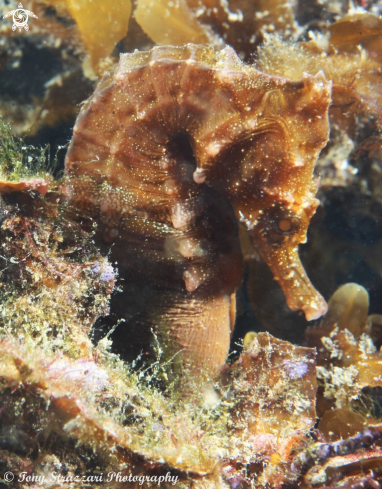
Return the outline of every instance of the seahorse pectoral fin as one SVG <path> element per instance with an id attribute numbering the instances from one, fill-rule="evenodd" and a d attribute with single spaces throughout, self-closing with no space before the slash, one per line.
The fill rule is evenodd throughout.
<path id="1" fill-rule="evenodd" d="M 285 295 L 288 306 L 291 310 L 303 310 L 308 321 L 317 319 L 327 312 L 327 303 L 320 293 L 315 289 L 308 277 L 298 255 L 298 245 L 291 246 L 290 243 L 282 244 L 275 247 L 263 243 L 255 242 L 256 247 L 274 275 L 275 280 L 277 280 Z"/>

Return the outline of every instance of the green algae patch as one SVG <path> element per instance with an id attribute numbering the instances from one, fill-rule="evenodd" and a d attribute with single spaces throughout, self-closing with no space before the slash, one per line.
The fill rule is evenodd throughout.
<path id="1" fill-rule="evenodd" d="M 36 190 L 44 196 L 54 180 L 50 166 L 49 156 L 47 154 L 48 147 L 41 149 L 23 145 L 23 141 L 13 135 L 10 126 L 0 118 L 0 191 L 4 193 L 27 190 Z"/>
<path id="2" fill-rule="evenodd" d="M 47 148 L 39 149 L 29 146 L 24 145 L 23 140 L 13 135 L 11 127 L 0 118 L 0 179 L 14 182 L 21 180 L 35 178 L 46 178 L 53 179 L 49 167 L 49 163 L 47 160 Z"/>

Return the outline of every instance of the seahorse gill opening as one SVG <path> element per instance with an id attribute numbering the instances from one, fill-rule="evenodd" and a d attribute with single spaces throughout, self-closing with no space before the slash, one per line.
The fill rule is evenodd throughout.
<path id="1" fill-rule="evenodd" d="M 177 132 L 170 138 L 167 146 L 170 159 L 176 162 L 174 170 L 176 180 L 180 182 L 193 182 L 193 174 L 196 169 L 196 160 L 189 136 L 186 132 Z"/>

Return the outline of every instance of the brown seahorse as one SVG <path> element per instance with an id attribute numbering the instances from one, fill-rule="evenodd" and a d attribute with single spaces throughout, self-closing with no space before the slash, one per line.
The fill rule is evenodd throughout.
<path id="1" fill-rule="evenodd" d="M 114 243 L 114 250 L 124 282 L 124 307 L 132 350 L 137 354 L 136 346 L 144 337 L 144 353 L 149 346 L 152 328 L 156 333 L 163 347 L 170 355 L 182 350 L 181 358 L 214 372 L 226 361 L 235 315 L 235 291 L 242 279 L 242 258 L 238 236 L 238 219 L 244 224 L 256 247 L 269 266 L 284 292 L 291 310 L 303 310 L 308 320 L 317 318 L 326 312 L 326 303 L 307 278 L 298 256 L 298 244 L 305 242 L 308 224 L 318 204 L 313 170 L 318 154 L 328 140 L 328 108 L 330 101 L 330 85 L 321 73 L 314 76 L 306 74 L 299 83 L 264 74 L 242 63 L 231 47 L 218 51 L 207 47 L 188 45 L 183 47 L 163 46 L 148 51 L 122 55 L 115 72 L 105 75 L 90 98 L 83 106 L 74 128 L 74 134 L 66 158 L 66 172 L 71 204 L 86 214 L 98 217 L 104 240 Z"/>

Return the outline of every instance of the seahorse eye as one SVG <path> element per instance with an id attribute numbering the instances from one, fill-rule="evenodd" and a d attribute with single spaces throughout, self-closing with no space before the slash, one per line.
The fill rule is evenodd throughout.
<path id="1" fill-rule="evenodd" d="M 296 234 L 300 228 L 300 219 L 291 211 L 279 208 L 273 210 L 268 214 L 264 215 L 263 219 L 259 223 L 260 232 L 264 239 L 273 245 L 277 245 L 283 243 L 287 237 Z"/>
<path id="2" fill-rule="evenodd" d="M 289 232 L 292 228 L 292 222 L 288 219 L 280 219 L 278 223 L 279 229 L 284 232 Z"/>

